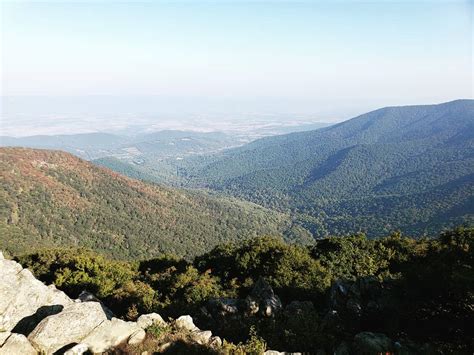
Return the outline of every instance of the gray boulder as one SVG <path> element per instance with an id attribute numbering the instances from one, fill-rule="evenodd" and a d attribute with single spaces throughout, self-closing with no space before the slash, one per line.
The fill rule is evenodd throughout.
<path id="1" fill-rule="evenodd" d="M 141 343 L 145 340 L 146 336 L 146 334 L 145 330 L 141 329 L 131 335 L 128 340 L 127 343 L 131 345 L 136 345 Z"/>
<path id="2" fill-rule="evenodd" d="M 82 343 L 78 344 L 73 347 L 65 352 L 64 355 L 81 355 L 87 353 L 89 350 L 88 346 L 85 344 Z"/>
<path id="3" fill-rule="evenodd" d="M 175 320 L 174 325 L 175 323 L 176 328 L 191 331 L 198 331 L 199 329 L 194 323 L 192 317 L 188 315 L 183 315 L 185 316 L 181 316 Z"/>
<path id="4" fill-rule="evenodd" d="M 28 355 L 36 355 L 37 351 L 33 347 L 26 337 L 22 334 L 11 333 L 5 340 L 1 346 L 0 344 L 0 355 L 11 355 L 15 354 Z"/>
<path id="5" fill-rule="evenodd" d="M 191 332 L 190 336 L 193 341 L 201 345 L 208 344 L 212 336 L 212 332 L 208 330 L 196 330 L 192 332 Z"/>
<path id="6" fill-rule="evenodd" d="M 14 261 L 0 258 L 0 271 L 1 275 L 0 290 L 0 331 L 11 331 L 18 325 L 30 331 L 41 318 L 53 313 L 57 313 L 62 307 L 72 303 L 72 300 L 61 291 L 57 290 L 54 286 L 47 286 L 35 278 L 29 270 L 21 268 L 23 267 Z M 39 313 L 36 312 L 40 309 Z"/>
<path id="7" fill-rule="evenodd" d="M 141 334 L 144 332 L 142 328 L 138 326 L 135 322 L 127 322 L 113 317 L 111 320 L 104 320 L 101 324 L 96 327 L 84 338 L 80 342 L 88 347 L 89 350 L 94 353 L 101 353 L 123 342 L 128 342 L 130 338 L 137 334 Z"/>
<path id="8" fill-rule="evenodd" d="M 11 332 L 7 331 L 0 331 L 0 346 L 4 344 L 4 343 L 8 338 L 11 334 Z"/>
<path id="9" fill-rule="evenodd" d="M 107 317 L 109 319 L 113 318 L 114 316 L 113 312 L 107 307 L 93 294 L 85 290 L 83 290 L 79 295 L 77 299 L 74 300 L 74 302 L 99 302 Z"/>
<path id="10" fill-rule="evenodd" d="M 137 325 L 143 329 L 145 329 L 155 324 L 160 325 L 165 327 L 166 323 L 160 315 L 156 313 L 151 313 L 149 314 L 145 314 L 140 316 L 137 320 Z"/>
<path id="11" fill-rule="evenodd" d="M 208 343 L 210 347 L 217 348 L 221 347 L 223 343 L 222 344 L 222 339 L 218 336 L 214 336 L 209 339 L 209 343 Z"/>
<path id="12" fill-rule="evenodd" d="M 107 317 L 99 302 L 86 302 L 84 303 L 73 303 L 66 305 L 62 312 L 49 316 L 42 320 L 28 337 L 28 338 L 35 348 L 46 353 L 53 353 L 71 344 L 81 343 L 84 338 L 103 322 L 107 320 Z"/>
<path id="13" fill-rule="evenodd" d="M 93 294 L 85 290 L 83 290 L 75 301 L 78 302 L 100 302 L 100 300 Z"/>

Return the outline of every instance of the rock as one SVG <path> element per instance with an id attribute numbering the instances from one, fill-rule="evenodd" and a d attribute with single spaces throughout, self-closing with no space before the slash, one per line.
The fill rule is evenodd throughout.
<path id="1" fill-rule="evenodd" d="M 239 304 L 240 300 L 227 298 L 220 298 L 218 299 L 213 299 L 209 300 L 207 304 L 207 308 L 213 316 L 219 316 L 224 317 L 238 314 L 239 310 Z"/>
<path id="2" fill-rule="evenodd" d="M 84 290 L 79 295 L 76 300 L 76 302 L 100 302 L 100 301 L 94 294 Z"/>
<path id="3" fill-rule="evenodd" d="M 87 346 L 92 353 L 101 353 L 121 343 L 129 340 L 133 335 L 144 330 L 134 322 L 127 322 L 113 317 L 111 320 L 105 320 L 98 326 L 91 331 L 86 337 L 80 341 Z"/>
<path id="4" fill-rule="evenodd" d="M 81 355 L 85 353 L 104 353 L 123 343 L 134 345 L 142 343 L 146 337 L 145 329 L 154 324 L 167 325 L 158 313 L 145 314 L 139 317 L 137 322 L 128 322 L 112 317 L 111 312 L 91 293 L 84 291 L 73 301 L 53 285 L 47 286 L 35 279 L 31 272 L 10 260 L 6 260 L 0 254 L 0 325 L 0 355 L 27 354 L 43 354 L 63 353 L 67 355 Z M 174 320 L 176 328 L 188 331 L 186 337 L 198 344 L 218 347 L 222 345 L 222 340 L 218 337 L 212 337 L 212 331 L 202 331 L 195 325 L 191 316 L 187 315 Z M 238 311 L 237 303 L 231 301 L 221 303 L 228 312 Z M 163 349 L 172 343 L 162 345 Z M 25 333 L 20 334 L 17 329 Z"/>
<path id="5" fill-rule="evenodd" d="M 200 329 L 194 325 L 192 317 L 188 315 L 183 315 L 185 316 L 181 316 L 174 321 L 175 325 L 178 329 L 182 329 L 190 331 L 197 331 Z"/>
<path id="6" fill-rule="evenodd" d="M 13 329 L 12 332 L 19 333 L 26 335 L 30 334 L 33 330 L 42 320 L 48 316 L 56 314 L 61 312 L 65 308 L 61 305 L 51 305 L 49 306 L 43 306 L 37 309 L 33 315 L 21 319 Z"/>
<path id="7" fill-rule="evenodd" d="M 269 284 L 261 276 L 255 284 L 249 296 L 246 298 L 245 303 L 248 305 L 252 305 L 254 302 L 259 305 L 259 311 L 263 316 L 268 317 L 272 316 L 276 312 L 282 308 L 282 304 L 279 298 L 275 295 L 273 290 Z M 246 311 L 251 312 L 251 310 L 249 309 Z"/>
<path id="8" fill-rule="evenodd" d="M 257 301 L 249 297 L 248 296 L 245 300 L 246 313 L 250 315 L 253 315 L 258 313 L 260 308 L 259 309 L 259 305 Z"/>
<path id="9" fill-rule="evenodd" d="M 84 338 L 103 322 L 108 319 L 100 303 L 94 302 L 87 302 L 85 303 L 72 303 L 66 306 L 61 313 L 49 316 L 42 320 L 28 337 L 33 346 L 39 350 L 48 353 L 52 353 L 70 344 L 81 343 Z"/>
<path id="10" fill-rule="evenodd" d="M 1 250 L 0 253 L 0 260 L 3 259 L 4 259 L 4 256 Z"/>
<path id="11" fill-rule="evenodd" d="M 100 300 L 93 294 L 85 290 L 83 290 L 79 295 L 77 300 L 75 301 L 86 302 L 100 302 Z"/>
<path id="12" fill-rule="evenodd" d="M 357 334 L 354 338 L 354 349 L 357 354 L 371 354 L 386 353 L 393 352 L 393 344 L 390 338 L 383 334 L 379 333 L 366 332 L 362 332 Z"/>
<path id="13" fill-rule="evenodd" d="M 3 344 L 11 334 L 11 332 L 7 331 L 0 331 L 0 346 L 4 345 Z"/>
<path id="14" fill-rule="evenodd" d="M 281 352 L 273 350 L 268 350 L 264 352 L 264 355 L 301 355 L 301 353 L 299 352 Z"/>
<path id="15" fill-rule="evenodd" d="M 37 317 L 44 317 L 50 314 L 48 311 L 57 312 L 57 306 L 66 306 L 73 301 L 62 292 L 53 287 L 48 287 L 34 277 L 30 271 L 21 267 L 21 265 L 12 260 L 0 259 L 1 280 L 0 287 L 0 330 L 11 331 L 24 319 L 25 319 L 20 326 L 28 329 L 34 327 L 41 320 Z M 35 315 L 37 311 L 40 307 L 44 307 L 40 315 Z M 56 306 L 51 308 L 49 306 Z"/>
<path id="16" fill-rule="evenodd" d="M 25 336 L 22 334 L 11 333 L 11 334 L 6 340 L 0 348 L 0 354 L 5 355 L 19 354 L 24 355 L 36 355 L 37 352 Z"/>
<path id="17" fill-rule="evenodd" d="M 192 332 L 190 336 L 195 342 L 201 345 L 207 344 L 210 340 L 212 336 L 212 332 L 208 330 L 199 330 Z"/>
<path id="18" fill-rule="evenodd" d="M 79 344 L 78 344 L 73 347 L 65 352 L 64 355 L 81 355 L 89 351 L 88 345 L 81 343 Z"/>
<path id="19" fill-rule="evenodd" d="M 73 301 L 76 302 L 98 302 L 101 304 L 102 308 L 106 314 L 108 319 L 112 319 L 114 316 L 113 312 L 107 307 L 93 294 L 85 290 L 83 290 L 79 295 L 77 299 Z"/>
<path id="20" fill-rule="evenodd" d="M 261 276 L 254 285 L 249 295 L 244 299 L 236 299 L 222 298 L 209 300 L 205 308 L 202 312 L 205 316 L 214 318 L 215 321 L 220 322 L 230 318 L 237 320 L 248 316 L 259 315 L 267 317 L 273 316 L 278 311 L 282 309 L 282 304 L 278 296 L 276 296 L 271 286 Z"/>
<path id="21" fill-rule="evenodd" d="M 333 284 L 330 291 L 330 309 L 338 312 L 346 331 L 355 334 L 365 328 L 361 328 L 364 323 L 377 324 L 379 329 L 391 332 L 397 328 L 397 324 L 400 320 L 398 310 L 400 307 L 399 301 L 391 290 L 395 283 L 388 281 L 382 282 L 376 278 L 371 276 L 358 278 L 356 281 L 338 281 Z"/>
<path id="22" fill-rule="evenodd" d="M 217 336 L 214 336 L 210 338 L 209 342 L 209 346 L 214 348 L 218 348 L 222 346 L 222 342 L 221 338 Z"/>
<path id="23" fill-rule="evenodd" d="M 270 298 L 274 296 L 274 292 L 272 288 L 268 282 L 262 277 L 258 277 L 260 278 L 255 283 L 250 294 L 251 297 L 255 299 L 262 300 L 268 298 Z"/>
<path id="24" fill-rule="evenodd" d="M 137 325 L 143 329 L 145 329 L 155 324 L 161 325 L 165 327 L 166 323 L 160 315 L 156 313 L 151 313 L 149 314 L 145 314 L 140 316 L 137 320 Z"/>
<path id="25" fill-rule="evenodd" d="M 146 333 L 145 330 L 140 328 L 140 330 L 139 330 L 133 334 L 132 334 L 128 340 L 128 344 L 133 345 L 139 344 L 143 342 L 144 341 L 146 337 Z"/>

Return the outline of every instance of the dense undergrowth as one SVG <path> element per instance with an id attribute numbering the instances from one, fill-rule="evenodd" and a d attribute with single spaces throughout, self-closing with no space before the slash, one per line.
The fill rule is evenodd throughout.
<path id="1" fill-rule="evenodd" d="M 153 259 L 132 262 L 116 261 L 85 249 L 57 249 L 43 250 L 17 257 L 18 261 L 46 283 L 53 283 L 73 297 L 85 289 L 96 294 L 118 315 L 127 319 L 135 319 L 140 313 L 158 312 L 165 318 L 190 313 L 202 329 L 210 329 L 229 340 L 237 343 L 247 341 L 250 333 L 263 339 L 269 348 L 290 351 L 332 351 L 361 331 L 379 332 L 403 341 L 407 348 L 430 350 L 437 349 L 445 352 L 472 353 L 473 337 L 469 330 L 474 321 L 474 229 L 459 229 L 447 231 L 432 239 L 413 239 L 396 233 L 384 238 L 368 239 L 363 235 L 320 239 L 314 246 L 294 246 L 274 237 L 260 237 L 237 243 L 223 244 L 190 262 L 171 255 L 160 255 Z M 292 313 L 286 310 L 266 318 L 250 317 L 243 322 L 226 323 L 225 328 L 208 322 L 202 315 L 201 307 L 210 299 L 223 297 L 232 298 L 244 298 L 260 276 L 268 281 L 285 306 L 295 300 L 313 302 L 314 309 L 307 312 Z M 358 291 L 357 302 L 364 305 L 364 310 L 374 308 L 373 312 L 364 311 L 356 317 L 350 312 L 340 312 L 336 320 L 328 316 L 333 307 L 335 285 L 347 284 Z"/>

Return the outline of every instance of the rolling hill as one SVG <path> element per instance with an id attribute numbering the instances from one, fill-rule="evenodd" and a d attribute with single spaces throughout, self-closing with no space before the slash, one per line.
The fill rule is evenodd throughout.
<path id="1" fill-rule="evenodd" d="M 200 192 L 186 191 L 148 184 L 125 177 L 64 152 L 21 148 L 0 148 L 1 196 L 0 213 L 0 248 L 15 253 L 24 252 L 33 248 L 57 246 L 77 246 L 90 248 L 117 257 L 127 259 L 149 257 L 162 253 L 172 253 L 180 256 L 191 257 L 209 250 L 218 243 L 266 234 L 284 235 L 288 238 L 303 241 L 311 240 L 307 232 L 298 227 L 294 227 L 291 220 L 287 215 L 271 211 L 256 205 L 231 198 L 218 197 Z"/>
<path id="2" fill-rule="evenodd" d="M 413 235 L 437 232 L 441 229 L 459 224 L 472 224 L 474 220 L 474 100 L 458 100 L 437 105 L 389 107 L 370 112 L 333 126 L 313 131 L 264 138 L 235 149 L 228 150 L 210 159 L 210 163 L 196 164 L 186 170 L 189 186 L 199 186 L 225 192 L 282 211 L 291 211 L 305 227 L 310 229 L 317 236 L 365 231 L 372 235 L 381 235 L 398 229 Z"/>

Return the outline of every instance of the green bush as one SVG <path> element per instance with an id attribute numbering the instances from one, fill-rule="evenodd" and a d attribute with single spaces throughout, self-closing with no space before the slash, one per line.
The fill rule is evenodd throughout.
<path id="1" fill-rule="evenodd" d="M 331 284 L 326 271 L 319 261 L 312 258 L 307 248 L 300 246 L 287 244 L 279 238 L 265 237 L 248 239 L 240 244 L 227 244 L 216 248 L 210 252 L 196 259 L 196 264 L 200 270 L 210 270 L 215 274 L 219 275 L 228 286 L 248 288 L 262 275 L 283 298 L 293 298 L 308 299 L 322 292 Z"/>

